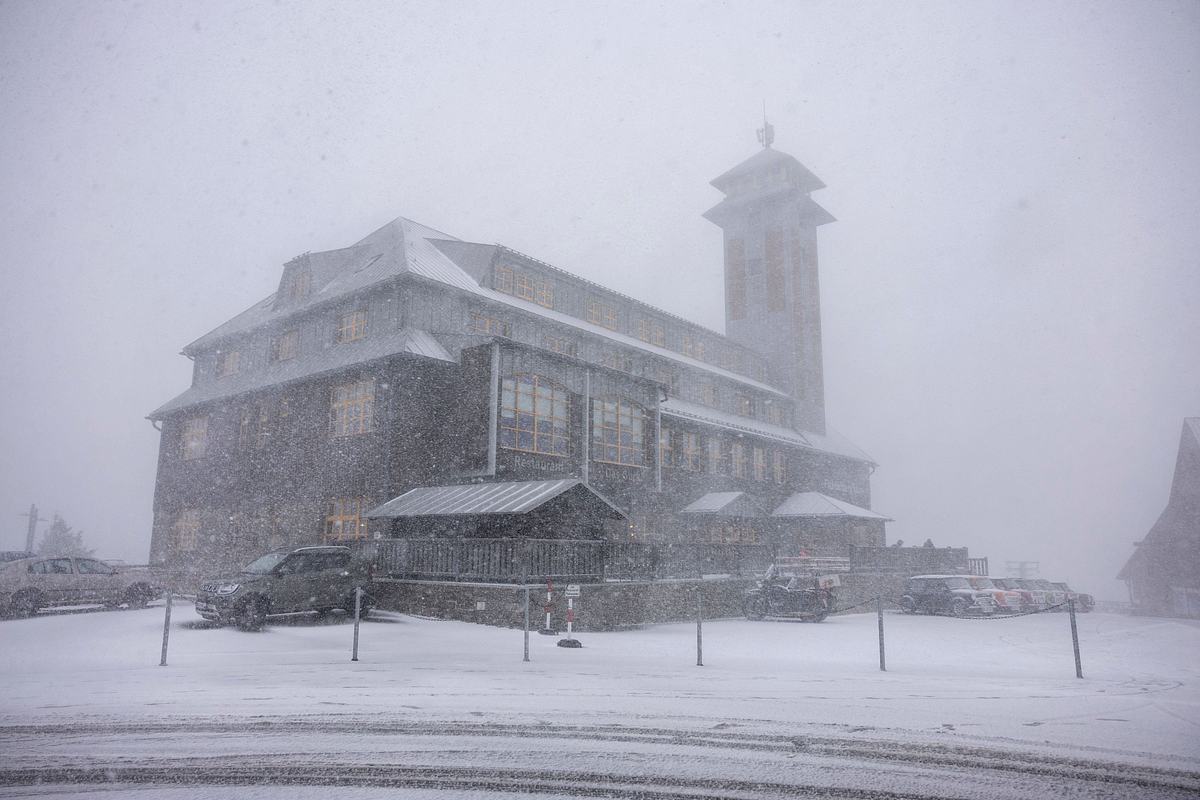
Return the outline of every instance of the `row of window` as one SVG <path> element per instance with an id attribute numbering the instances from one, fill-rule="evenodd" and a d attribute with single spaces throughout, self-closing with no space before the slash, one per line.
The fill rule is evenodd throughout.
<path id="1" fill-rule="evenodd" d="M 341 344 L 366 338 L 368 313 L 364 308 L 339 314 L 334 331 L 334 343 Z M 299 353 L 299 330 L 290 329 L 271 338 L 268 350 L 269 360 L 273 363 L 287 361 L 295 358 Z M 224 350 L 217 353 L 217 376 L 221 378 L 228 377 L 239 372 L 241 364 L 241 352 L 237 350 Z"/>
<path id="2" fill-rule="evenodd" d="M 783 485 L 788 481 L 788 469 L 786 453 L 781 449 L 769 449 L 764 446 L 747 444 L 740 441 L 729 442 L 714 434 L 702 438 L 698 433 L 663 427 L 660 433 L 660 462 L 663 466 L 694 472 L 728 476 Z"/>
<path id="3" fill-rule="evenodd" d="M 570 407 L 573 396 L 561 385 L 537 374 L 520 374 L 501 380 L 499 440 L 503 448 L 554 456 L 567 456 L 570 452 Z M 663 427 L 660 433 L 660 463 L 665 466 L 782 484 L 787 482 L 787 461 L 784 451 L 735 441 L 727 444 L 720 436 L 708 436 L 703 443 L 699 433 Z M 591 458 L 596 461 L 642 467 L 645 462 L 646 411 L 640 406 L 626 399 L 596 398 L 591 402 Z"/>
<path id="4" fill-rule="evenodd" d="M 749 364 L 739 364 L 739 358 L 734 349 L 729 347 L 713 348 L 700 336 L 690 333 L 680 335 L 672 348 L 684 355 L 715 364 L 732 371 L 744 371 L 747 366 L 749 375 L 759 380 L 765 380 L 765 367 L 757 358 L 741 355 Z M 554 288 L 552 283 L 543 277 L 509 266 L 498 266 L 495 273 L 494 285 L 497 290 L 549 308 L 554 308 Z M 592 297 L 585 302 L 584 317 L 590 323 L 616 331 L 622 330 L 620 310 L 616 305 Z M 639 340 L 661 347 L 668 347 L 667 329 L 662 321 L 642 316 L 631 329 Z M 744 286 L 741 300 L 744 307 Z M 486 330 L 490 335 L 497 332 Z"/>
<path id="5" fill-rule="evenodd" d="M 372 378 L 335 385 L 331 390 L 328 430 L 331 437 L 345 437 L 371 432 L 374 428 L 374 420 L 376 387 Z M 244 406 L 238 419 L 238 447 L 263 447 L 270 438 L 272 405 L 266 402 Z M 201 459 L 207 455 L 209 442 L 209 414 L 186 417 L 180 427 L 180 457 L 185 460 Z M 278 418 L 285 418 L 291 415 L 290 400 L 282 397 L 275 409 Z"/>
<path id="6" fill-rule="evenodd" d="M 370 507 L 367 497 L 342 497 L 332 499 L 328 502 L 322 524 L 322 541 L 328 543 L 340 543 L 368 539 L 367 521 L 363 515 Z M 173 527 L 174 549 L 180 552 L 193 552 L 197 550 L 202 539 L 203 515 L 201 509 L 184 509 L 177 517 Z M 277 547 L 283 544 L 272 529 L 268 546 Z"/>

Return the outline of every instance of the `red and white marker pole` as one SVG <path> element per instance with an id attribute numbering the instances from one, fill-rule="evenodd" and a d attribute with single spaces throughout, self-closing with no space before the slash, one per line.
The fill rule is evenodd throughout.
<path id="1" fill-rule="evenodd" d="M 547 581 L 546 600 L 544 607 L 545 619 L 544 627 L 539 632 L 539 634 L 546 635 L 557 635 L 558 631 L 553 628 L 551 619 L 553 607 L 552 597 L 553 587 L 552 582 L 548 577 Z"/>

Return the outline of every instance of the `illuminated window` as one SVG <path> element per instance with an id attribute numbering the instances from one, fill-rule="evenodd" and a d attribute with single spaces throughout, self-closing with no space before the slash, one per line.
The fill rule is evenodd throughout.
<path id="1" fill-rule="evenodd" d="M 189 460 L 202 458 L 206 455 L 207 445 L 207 430 L 208 416 L 200 416 L 185 419 L 182 424 L 181 443 L 182 459 Z"/>
<path id="2" fill-rule="evenodd" d="M 767 421 L 772 424 L 777 425 L 783 425 L 783 408 L 778 402 L 772 402 L 767 405 Z"/>
<path id="3" fill-rule="evenodd" d="M 731 473 L 733 477 L 744 478 L 748 478 L 748 464 L 745 445 L 736 441 L 731 448 Z"/>
<path id="4" fill-rule="evenodd" d="M 311 273 L 307 270 L 295 270 L 285 279 L 284 291 L 285 297 L 290 301 L 296 301 L 304 299 L 308 296 L 311 286 Z"/>
<path id="5" fill-rule="evenodd" d="M 764 448 L 756 446 L 752 448 L 753 460 L 753 475 L 755 480 L 759 481 L 763 481 L 767 480 L 767 472 L 766 453 Z"/>
<path id="6" fill-rule="evenodd" d="M 562 456 L 569 454 L 569 394 L 565 388 L 537 375 L 522 374 L 512 378 L 505 378 L 502 382 L 500 430 L 500 445 L 508 449 Z"/>
<path id="7" fill-rule="evenodd" d="M 615 351 L 607 351 L 601 355 L 600 363 L 604 366 L 609 368 L 626 372 L 632 372 L 633 365 L 630 357 Z"/>
<path id="8" fill-rule="evenodd" d="M 372 429 L 374 397 L 374 380 L 368 379 L 334 387 L 332 391 L 330 421 L 330 433 L 336 437 L 350 436 L 368 432 Z"/>
<path id="9" fill-rule="evenodd" d="M 515 270 L 510 267 L 498 267 L 496 274 L 495 288 L 499 291 L 533 302 L 546 307 L 553 307 L 554 296 L 553 287 L 551 283 L 534 275 Z"/>
<path id="10" fill-rule="evenodd" d="M 175 548 L 181 552 L 194 552 L 197 546 L 201 521 L 200 511 L 195 509 L 188 509 L 180 512 L 175 525 Z"/>
<path id="11" fill-rule="evenodd" d="M 496 273 L 496 279 L 495 288 L 499 291 L 509 294 L 514 294 L 514 273 L 512 269 L 508 267 L 498 267 Z"/>
<path id="12" fill-rule="evenodd" d="M 723 474 L 724 468 L 724 451 L 723 442 L 714 435 L 707 440 L 707 450 L 708 472 L 714 475 L 718 475 Z"/>
<path id="13" fill-rule="evenodd" d="M 659 346 L 665 346 L 666 337 L 664 327 L 659 323 L 649 320 L 638 320 L 638 338 L 646 342 Z"/>
<path id="14" fill-rule="evenodd" d="M 339 318 L 335 339 L 337 343 L 344 343 L 359 340 L 366 336 L 367 328 L 367 312 L 364 308 L 343 314 Z"/>
<path id="15" fill-rule="evenodd" d="M 577 355 L 577 345 L 575 341 L 565 337 L 547 336 L 545 340 L 546 344 L 546 348 L 554 352 L 573 357 Z"/>
<path id="16" fill-rule="evenodd" d="M 592 401 L 592 458 L 597 461 L 627 465 L 640 466 L 644 465 L 644 413 L 640 406 L 625 400 L 597 400 Z"/>
<path id="17" fill-rule="evenodd" d="M 746 314 L 745 258 L 743 241 L 739 239 L 731 239 L 727 242 L 725 263 L 726 269 L 726 295 L 727 315 L 730 320 L 739 320 L 744 318 Z"/>
<path id="18" fill-rule="evenodd" d="M 276 362 L 289 360 L 296 357 L 298 353 L 299 333 L 296 329 L 282 333 L 271 340 L 271 361 Z"/>
<path id="19" fill-rule="evenodd" d="M 703 471 L 703 459 L 704 453 L 701 447 L 699 435 L 693 432 L 685 432 L 677 435 L 678 462 L 681 467 L 689 471 L 698 472 Z"/>
<path id="20" fill-rule="evenodd" d="M 482 335 L 501 336 L 506 337 L 510 336 L 510 326 L 508 322 L 473 311 L 470 316 L 469 331 Z"/>
<path id="21" fill-rule="evenodd" d="M 610 329 L 616 330 L 618 326 L 618 320 L 617 311 L 614 307 L 594 300 L 590 300 L 587 305 L 587 321 L 597 324 Z"/>
<path id="22" fill-rule="evenodd" d="M 752 524 L 748 520 L 726 519 L 710 523 L 704 532 L 705 537 L 709 543 L 720 544 L 754 544 L 758 542 L 758 536 Z"/>
<path id="23" fill-rule="evenodd" d="M 787 480 L 787 465 L 783 451 L 776 450 L 773 454 L 773 479 L 776 484 L 784 484 Z"/>
<path id="24" fill-rule="evenodd" d="M 786 303 L 785 293 L 786 289 L 784 257 L 783 234 L 780 229 L 772 229 L 767 232 L 765 244 L 765 256 L 767 276 L 767 303 L 769 312 L 784 311 Z"/>
<path id="25" fill-rule="evenodd" d="M 239 367 L 240 355 L 239 351 L 231 350 L 219 354 L 218 359 L 218 377 L 226 377 L 237 373 Z"/>
<path id="26" fill-rule="evenodd" d="M 367 525 L 362 515 L 366 509 L 366 498 L 355 497 L 353 498 L 336 498 L 330 501 L 325 522 L 323 538 L 327 542 L 334 542 L 363 540 L 367 539 Z"/>

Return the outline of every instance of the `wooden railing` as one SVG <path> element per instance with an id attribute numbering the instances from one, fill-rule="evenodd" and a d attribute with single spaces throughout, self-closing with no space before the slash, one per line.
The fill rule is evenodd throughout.
<path id="1" fill-rule="evenodd" d="M 375 542 L 377 575 L 398 578 L 493 582 L 515 582 L 550 579 L 560 581 L 645 580 L 694 577 L 703 574 L 747 575 L 761 573 L 771 562 L 771 549 L 760 545 L 690 544 L 665 545 L 634 542 L 614 542 L 579 540 L 435 538 L 431 539 L 392 539 Z"/>

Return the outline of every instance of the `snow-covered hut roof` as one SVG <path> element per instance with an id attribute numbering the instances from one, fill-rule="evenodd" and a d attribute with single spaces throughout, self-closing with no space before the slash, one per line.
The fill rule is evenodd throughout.
<path id="1" fill-rule="evenodd" d="M 578 479 L 564 479 L 542 481 L 496 482 L 462 485 L 423 487 L 415 488 L 369 511 L 365 516 L 369 518 L 386 518 L 428 516 L 451 516 L 493 514 L 524 514 L 577 487 L 598 499 L 617 516 L 624 517 L 624 513 L 604 497 Z"/>
<path id="2" fill-rule="evenodd" d="M 772 512 L 772 517 L 846 518 L 891 521 L 888 517 L 818 492 L 811 491 L 793 494 Z"/>

